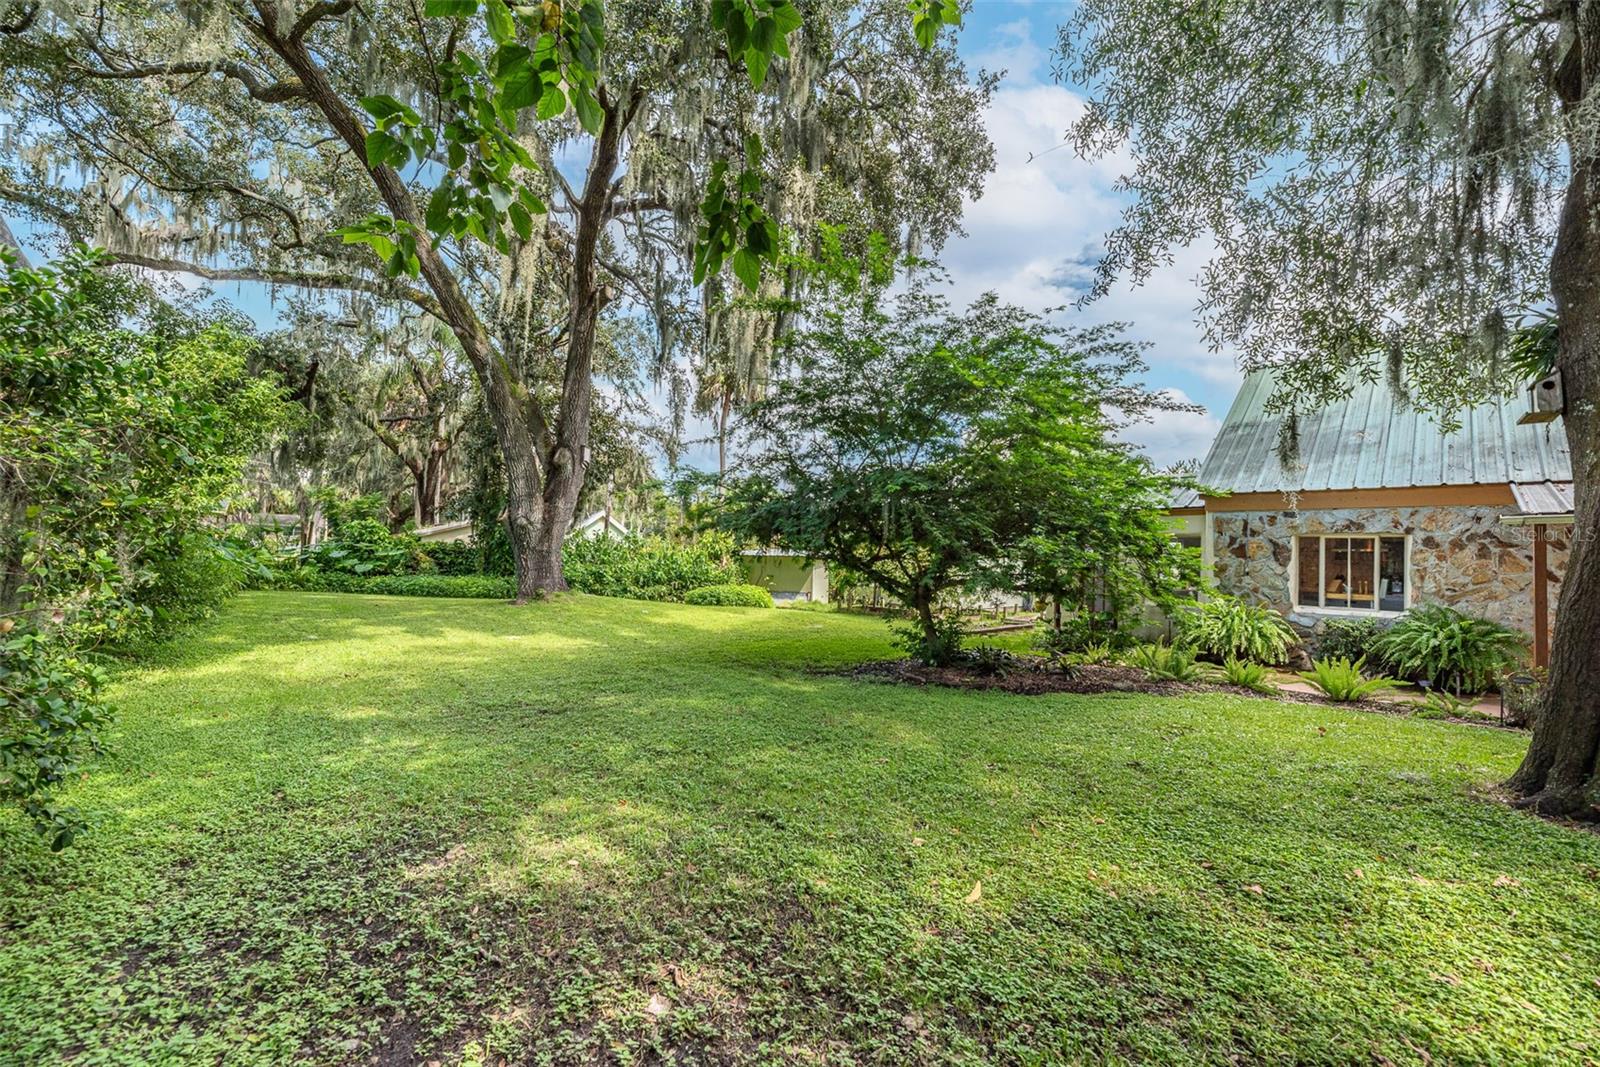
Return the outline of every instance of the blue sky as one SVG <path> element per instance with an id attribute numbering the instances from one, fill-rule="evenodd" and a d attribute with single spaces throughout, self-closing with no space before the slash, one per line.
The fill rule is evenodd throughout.
<path id="1" fill-rule="evenodd" d="M 1082 93 L 1051 78 L 1050 57 L 1058 26 L 1072 6 L 1059 0 L 976 0 L 957 40 L 969 67 L 1006 71 L 984 120 L 996 150 L 996 170 L 987 177 L 983 196 L 966 205 L 962 221 L 967 235 L 948 242 L 941 255 L 960 301 L 994 289 L 1003 299 L 1037 310 L 1071 303 L 1099 255 L 1105 234 L 1115 225 L 1122 204 L 1112 187 L 1128 161 L 1116 156 L 1088 163 L 1061 146 L 1065 129 L 1082 108 Z M 1209 351 L 1194 320 L 1199 292 L 1193 281 L 1209 254 L 1208 246 L 1174 250 L 1173 262 L 1137 289 L 1124 285 L 1082 311 L 1062 313 L 1067 320 L 1126 322 L 1129 336 L 1148 343 L 1149 384 L 1206 406 L 1206 414 L 1168 413 L 1125 434 L 1161 463 L 1203 456 L 1240 381 L 1231 353 Z M 223 284 L 216 292 L 270 328 L 275 315 L 264 286 Z M 708 446 L 690 448 L 688 464 L 714 468 L 714 451 Z M 21 240 L 32 246 L 29 229 L 12 222 Z"/>

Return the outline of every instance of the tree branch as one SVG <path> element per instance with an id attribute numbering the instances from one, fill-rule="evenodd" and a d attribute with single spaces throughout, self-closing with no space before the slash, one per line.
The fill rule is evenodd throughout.
<path id="1" fill-rule="evenodd" d="M 336 18 L 346 13 L 356 6 L 356 0 L 320 0 L 304 12 L 296 21 L 291 29 L 288 40 L 296 43 L 320 21 L 327 18 Z"/>
<path id="2" fill-rule="evenodd" d="M 364 292 L 383 297 L 408 301 L 431 315 L 439 316 L 438 303 L 432 295 L 424 291 L 392 280 L 367 278 L 356 275 L 325 273 L 286 269 L 241 267 L 237 268 L 216 268 L 186 261 L 144 255 L 132 252 L 109 252 L 108 257 L 114 262 L 162 272 L 178 272 L 189 273 L 212 281 L 239 281 L 286 285 L 323 290 Z"/>
<path id="3" fill-rule="evenodd" d="M 74 69 L 85 76 L 96 79 L 133 80 L 183 74 L 200 74 L 219 73 L 240 83 L 251 97 L 266 103 L 282 103 L 287 101 L 309 99 L 309 94 L 299 80 L 293 78 L 269 84 L 243 63 L 226 60 L 208 60 L 142 64 L 126 67 L 96 68 L 76 64 Z M 94 52 L 104 60 L 106 56 L 96 47 Z"/>

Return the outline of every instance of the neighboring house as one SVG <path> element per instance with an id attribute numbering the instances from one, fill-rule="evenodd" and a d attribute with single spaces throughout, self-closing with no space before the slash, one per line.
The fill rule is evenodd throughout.
<path id="1" fill-rule="evenodd" d="M 576 522 L 569 528 L 569 535 L 590 537 L 603 535 L 621 538 L 629 535 L 626 526 L 614 517 L 603 511 L 598 511 Z M 460 520 L 417 529 L 414 533 L 421 542 L 459 542 L 471 540 L 472 535 L 472 524 L 470 520 Z"/>
<path id="2" fill-rule="evenodd" d="M 1283 417 L 1265 411 L 1275 383 L 1269 371 L 1248 374 L 1196 479 L 1225 495 L 1180 494 L 1170 510 L 1179 520 L 1179 540 L 1202 549 L 1204 569 L 1221 591 L 1273 606 L 1303 632 L 1314 634 L 1329 617 L 1394 617 L 1414 605 L 1441 603 L 1507 624 L 1535 636 L 1536 662 L 1545 664 L 1558 586 L 1567 561 L 1572 519 L 1572 472 L 1563 423 L 1519 424 L 1531 407 L 1527 395 L 1485 403 L 1463 414 L 1461 428 L 1446 436 L 1429 417 L 1396 398 L 1385 384 L 1352 382 L 1347 400 L 1299 416 L 1299 463 L 1285 469 L 1277 453 Z"/>
<path id="3" fill-rule="evenodd" d="M 471 540 L 472 534 L 472 522 L 464 519 L 416 529 L 413 534 L 423 543 L 463 542 Z"/>
<path id="4" fill-rule="evenodd" d="M 829 599 L 828 571 L 825 562 L 809 561 L 803 554 L 779 549 L 750 549 L 740 553 L 749 583 L 767 588 L 776 601 L 799 600 L 827 603 Z"/>
<path id="5" fill-rule="evenodd" d="M 581 520 L 575 521 L 568 534 L 589 537 L 601 536 L 623 538 L 627 537 L 629 532 L 626 526 L 606 511 L 602 510 L 593 513 Z"/>

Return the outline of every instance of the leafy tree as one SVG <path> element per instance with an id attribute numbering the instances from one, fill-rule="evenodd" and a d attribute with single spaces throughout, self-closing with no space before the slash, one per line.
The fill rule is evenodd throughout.
<path id="1" fill-rule="evenodd" d="M 666 351 L 698 337 L 687 291 L 728 271 L 750 288 L 778 247 L 778 226 L 845 203 L 897 234 L 905 221 L 935 238 L 947 232 L 990 157 L 976 120 L 988 83 L 971 88 L 951 49 L 932 45 L 938 26 L 957 17 L 947 0 L 876 3 L 816 2 L 803 14 L 786 0 L 622 0 L 514 5 L 476 0 L 309 0 L 296 4 L 257 0 L 235 4 L 135 5 L 57 4 L 6 25 L 0 56 L 16 87 L 6 106 L 16 126 L 0 196 L 78 240 L 97 239 L 120 261 L 225 280 L 250 280 L 336 293 L 354 318 L 369 319 L 373 298 L 409 302 L 449 326 L 480 385 L 507 481 L 507 523 L 523 599 L 563 586 L 559 548 L 583 487 L 591 424 L 595 345 L 603 310 L 621 300 L 650 309 Z M 580 185 L 556 161 L 587 156 Z M 86 169 L 86 181 L 54 180 L 74 166 Z"/>
<path id="2" fill-rule="evenodd" d="M 1519 317 L 1554 296 L 1554 331 L 1534 320 L 1528 332 L 1554 343 L 1567 399 L 1565 424 L 1576 480 L 1576 531 L 1566 575 L 1544 712 L 1512 787 L 1541 812 L 1593 816 L 1600 812 L 1600 550 L 1582 532 L 1600 529 L 1600 224 L 1600 16 L 1588 0 L 1397 4 L 1381 1 L 1156 5 L 1122 0 L 1084 0 L 1061 33 L 1062 74 L 1089 86 L 1093 101 L 1068 133 L 1078 150 L 1091 155 L 1124 148 L 1133 162 L 1125 185 L 1134 196 L 1099 268 L 1098 292 L 1122 274 L 1144 279 L 1172 245 L 1210 234 L 1219 253 L 1204 273 L 1203 319 L 1214 342 L 1237 345 L 1245 367 L 1275 366 L 1280 371 L 1279 411 L 1305 410 L 1341 394 L 1350 376 L 1388 376 L 1397 390 L 1444 414 L 1519 384 L 1505 356 Z M 1295 453 L 1292 418 L 1282 452 Z"/>
<path id="3" fill-rule="evenodd" d="M 941 596 L 964 584 L 981 583 L 1037 588 L 1064 586 L 1095 566 L 1065 552 L 1068 538 L 1094 536 L 1100 511 L 1118 513 L 1120 501 L 1099 494 L 1122 491 L 1136 478 L 1151 511 L 1124 520 L 1124 528 L 1151 535 L 1145 589 L 1165 587 L 1169 562 L 1182 558 L 1159 519 L 1166 497 L 1152 491 L 1161 480 L 1109 438 L 1113 413 L 1134 417 L 1166 402 L 1126 380 L 1141 367 L 1137 348 L 1107 326 L 1083 330 L 1061 327 L 986 295 L 961 314 L 920 281 L 888 307 L 869 288 L 857 299 L 819 313 L 814 326 L 793 336 L 793 370 L 747 413 L 745 431 L 753 452 L 729 499 L 723 522 L 748 538 L 794 550 L 865 576 L 896 597 L 917 615 L 922 655 L 948 660 L 956 645 L 935 614 Z M 1141 539 L 1127 535 L 1117 546 L 1141 552 Z"/>

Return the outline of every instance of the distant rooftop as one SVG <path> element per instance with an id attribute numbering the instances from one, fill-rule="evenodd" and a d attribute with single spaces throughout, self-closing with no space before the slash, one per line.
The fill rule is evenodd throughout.
<path id="1" fill-rule="evenodd" d="M 1196 479 L 1203 485 L 1236 493 L 1518 483 L 1571 482 L 1571 460 L 1562 422 L 1521 425 L 1516 420 L 1530 409 L 1527 393 L 1494 399 L 1463 413 L 1460 430 L 1445 436 L 1430 416 L 1396 399 L 1385 382 L 1352 382 L 1349 399 L 1299 415 L 1300 459 L 1294 470 L 1284 470 L 1276 452 L 1283 417 L 1264 410 L 1276 384 L 1271 371 L 1254 371 L 1247 376 Z"/>

